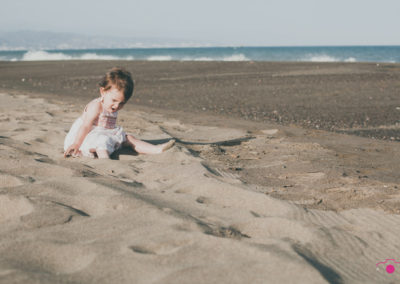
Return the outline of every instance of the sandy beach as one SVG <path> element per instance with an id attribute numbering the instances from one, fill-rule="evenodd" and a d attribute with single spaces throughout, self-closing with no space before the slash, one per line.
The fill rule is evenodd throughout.
<path id="1" fill-rule="evenodd" d="M 0 282 L 5 283 L 395 283 L 400 281 L 400 248 L 398 237 L 400 230 L 400 142 L 400 79 L 400 64 L 344 63 L 196 62 L 59 61 L 55 62 L 0 62 Z M 104 72 L 114 65 L 125 67 L 133 73 L 136 85 L 134 96 L 120 113 L 119 124 L 135 136 L 157 144 L 172 137 L 177 141 L 175 147 L 160 155 L 138 155 L 132 151 L 122 150 L 114 154 L 111 160 L 80 158 L 63 159 L 63 140 L 72 123 L 87 102 L 98 95 L 96 84 Z M 386 258 L 397 269 L 393 274 L 386 273 Z"/>

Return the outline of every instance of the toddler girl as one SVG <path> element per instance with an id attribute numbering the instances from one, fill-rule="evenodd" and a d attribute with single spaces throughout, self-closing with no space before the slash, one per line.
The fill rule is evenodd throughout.
<path id="1" fill-rule="evenodd" d="M 112 153 L 125 145 L 133 148 L 136 152 L 146 154 L 155 154 L 160 153 L 172 147 L 175 141 L 171 140 L 165 144 L 154 145 L 135 138 L 131 135 L 125 133 L 121 127 L 116 125 L 118 111 L 122 109 L 124 105 L 132 95 L 134 87 L 134 83 L 129 72 L 121 68 L 113 68 L 104 76 L 100 83 L 100 97 L 93 100 L 85 107 L 84 111 L 80 117 L 76 119 L 65 139 L 64 144 L 64 157 L 72 155 L 73 157 L 81 155 L 89 157 L 109 158 Z"/>

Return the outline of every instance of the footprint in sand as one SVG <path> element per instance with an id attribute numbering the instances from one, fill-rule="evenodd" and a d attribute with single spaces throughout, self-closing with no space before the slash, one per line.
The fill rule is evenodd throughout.
<path id="1" fill-rule="evenodd" d="M 208 198 L 203 196 L 201 196 L 197 198 L 196 201 L 197 203 L 204 204 L 210 204 L 211 202 L 212 201 Z"/>
<path id="2" fill-rule="evenodd" d="M 76 218 L 81 217 L 90 217 L 90 215 L 83 211 L 79 209 L 60 202 L 52 201 L 38 198 L 30 197 L 29 200 L 34 208 L 30 213 L 20 217 L 20 219 L 26 227 L 31 228 L 35 228 L 48 227 L 68 223 Z"/>
<path id="3" fill-rule="evenodd" d="M 188 246 L 193 242 L 189 240 L 184 240 L 176 241 L 170 240 L 168 241 L 157 242 L 155 241 L 150 241 L 146 244 L 134 245 L 129 246 L 129 249 L 136 253 L 142 254 L 157 255 L 166 255 L 171 254 L 178 251 L 184 247 Z"/>
<path id="4" fill-rule="evenodd" d="M 9 187 L 14 187 L 22 185 L 23 183 L 20 179 L 14 176 L 5 174 L 0 174 L 0 188 Z"/>
<path id="5" fill-rule="evenodd" d="M 249 212 L 256 218 L 258 218 L 263 217 L 261 215 L 256 212 L 252 211 Z"/>
<path id="6" fill-rule="evenodd" d="M 178 194 L 182 194 L 191 193 L 192 191 L 192 190 L 185 188 L 181 189 L 178 189 L 174 191 L 174 192 Z"/>
<path id="7" fill-rule="evenodd" d="M 25 128 L 17 128 L 12 131 L 17 132 L 27 131 L 29 129 Z"/>
<path id="8" fill-rule="evenodd" d="M 30 214 L 34 209 L 31 203 L 27 198 L 19 196 L 14 196 L 0 195 L 0 223 L 20 218 L 22 216 Z"/>

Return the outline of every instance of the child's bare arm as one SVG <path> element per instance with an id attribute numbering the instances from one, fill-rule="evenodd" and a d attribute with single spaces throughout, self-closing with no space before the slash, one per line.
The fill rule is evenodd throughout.
<path id="1" fill-rule="evenodd" d="M 64 153 L 64 157 L 66 157 L 70 155 L 75 155 L 79 153 L 79 149 L 84 140 L 87 135 L 91 130 L 94 122 L 96 118 L 98 118 L 99 115 L 101 110 L 101 106 L 100 102 L 95 101 L 97 102 L 90 103 L 88 106 L 86 111 L 83 116 L 83 122 L 79 130 L 75 140 L 73 144 L 69 146 L 67 150 Z"/>

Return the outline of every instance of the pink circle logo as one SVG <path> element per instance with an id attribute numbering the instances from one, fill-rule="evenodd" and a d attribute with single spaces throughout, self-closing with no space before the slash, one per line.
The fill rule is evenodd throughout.
<path id="1" fill-rule="evenodd" d="M 391 274 L 395 271 L 395 267 L 394 266 L 390 264 L 391 265 L 387 265 L 386 268 L 386 272 L 390 274 Z"/>
<path id="2" fill-rule="evenodd" d="M 386 259 L 385 261 L 379 262 L 376 265 L 377 270 L 379 270 L 379 266 L 383 266 L 385 268 L 384 272 L 385 271 L 389 274 L 390 274 L 394 273 L 396 269 L 395 266 L 395 265 L 400 264 L 400 262 L 399 262 L 394 259 Z"/>

